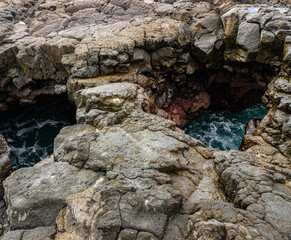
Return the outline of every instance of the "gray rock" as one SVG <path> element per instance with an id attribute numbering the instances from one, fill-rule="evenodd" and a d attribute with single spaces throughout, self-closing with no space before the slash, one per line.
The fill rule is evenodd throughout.
<path id="1" fill-rule="evenodd" d="M 7 144 L 5 139 L 1 134 L 0 137 L 0 181 L 3 181 L 10 173 L 11 168 L 11 164 L 10 160 L 11 150 Z"/>
<path id="2" fill-rule="evenodd" d="M 132 62 L 137 63 L 141 63 L 143 64 L 150 69 L 151 69 L 151 57 L 149 53 L 142 49 L 136 48 L 133 51 Z"/>
<path id="3" fill-rule="evenodd" d="M 289 118 L 289 120 L 283 124 L 282 132 L 287 135 L 291 137 L 291 118 Z"/>
<path id="4" fill-rule="evenodd" d="M 6 229 L 8 225 L 6 210 L 6 205 L 3 199 L 4 198 L 4 194 L 3 181 L 7 177 L 9 176 L 11 169 L 11 164 L 10 160 L 11 150 L 7 144 L 5 139 L 1 134 L 0 137 L 0 237 Z"/>
<path id="5" fill-rule="evenodd" d="M 66 127 L 61 130 L 59 134 L 54 141 L 54 157 L 55 161 L 59 161 L 68 162 L 72 165 L 79 167 L 83 167 L 84 163 L 88 160 L 89 154 L 90 142 L 95 140 L 98 135 L 93 126 L 83 124 L 85 125 L 75 125 L 71 127 Z"/>
<path id="6" fill-rule="evenodd" d="M 239 25 L 236 42 L 244 48 L 249 53 L 253 53 L 258 52 L 259 49 L 258 49 L 260 41 L 260 28 L 258 24 L 252 23 L 244 22 Z"/>
<path id="7" fill-rule="evenodd" d="M 176 55 L 173 48 L 169 47 L 165 47 L 160 49 L 152 53 L 152 62 L 153 66 L 157 67 L 161 66 L 168 67 L 168 68 L 172 66 L 176 61 Z"/>
<path id="8" fill-rule="evenodd" d="M 24 230 L 17 230 L 13 231 L 10 231 L 5 234 L 4 235 L 1 239 L 8 240 L 21 240 L 22 238 L 22 237 Z"/>
<path id="9" fill-rule="evenodd" d="M 276 228 L 281 230 L 279 231 L 286 233 L 289 239 L 291 236 L 291 228 L 290 224 L 286 224 L 286 222 L 290 222 L 291 220 L 290 212 L 291 204 L 290 202 L 280 196 L 277 195 L 277 196 L 270 193 L 266 193 L 262 195 L 262 199 L 265 203 L 265 210 L 266 214 L 265 216 L 265 220 L 274 226 Z M 290 192 L 290 189 L 286 190 Z"/>
<path id="10" fill-rule="evenodd" d="M 223 43 L 223 28 L 221 20 L 219 15 L 214 13 L 203 14 L 190 28 L 193 33 L 193 40 L 194 44 L 193 49 L 193 55 L 201 61 L 208 63 L 212 65 L 217 65 L 221 64 L 222 59 Z"/>
<path id="11" fill-rule="evenodd" d="M 137 236 L 136 240 L 158 240 L 158 238 L 152 234 L 147 232 L 139 232 Z"/>
<path id="12" fill-rule="evenodd" d="M 123 224 L 126 228 L 131 228 L 146 231 L 153 233 L 160 239 L 161 239 L 164 233 L 164 229 L 166 226 L 168 217 L 178 210 L 180 205 L 179 200 L 174 197 L 170 192 L 160 189 L 157 191 L 153 189 L 153 190 L 138 191 L 135 193 L 128 192 L 122 197 L 120 203 L 121 217 Z M 148 237 L 141 237 L 139 232 L 137 239 L 151 239 L 150 236 L 154 236 L 148 234 Z"/>
<path id="13" fill-rule="evenodd" d="M 41 226 L 47 226 L 54 225 L 57 214 L 65 205 L 65 198 L 71 194 L 80 192 L 93 185 L 100 175 L 97 174 L 92 171 L 83 169 L 81 170 L 66 163 L 61 162 L 59 163 L 51 163 L 33 167 L 20 169 L 16 171 L 4 181 L 5 197 L 10 225 L 11 230 L 26 228 L 31 228 Z"/>
<path id="14" fill-rule="evenodd" d="M 287 79 L 289 78 L 285 78 L 281 77 L 282 78 L 278 78 L 274 83 L 274 86 L 278 91 L 286 93 L 291 93 L 291 82 Z"/>
<path id="15" fill-rule="evenodd" d="M 6 101 L 33 102 L 38 94 L 64 94 L 68 76 L 68 93 L 76 104 L 78 125 L 63 129 L 55 140 L 54 153 L 55 162 L 45 162 L 32 168 L 17 171 L 6 180 L 6 197 L 12 229 L 54 225 L 56 214 L 58 227 L 56 240 L 87 239 L 252 239 L 290 239 L 290 139 L 289 122 L 291 110 L 290 95 L 291 50 L 290 45 L 290 10 L 274 6 L 283 6 L 288 1 L 259 1 L 273 5 L 261 5 L 255 8 L 251 5 L 235 5 L 235 1 L 210 0 L 205 2 L 161 0 L 154 1 L 124 0 L 81 1 L 77 0 L 59 1 L 44 0 L 40 1 L 0 1 L 0 71 L 1 109 L 7 109 Z M 227 70 L 236 72 L 237 63 L 255 61 L 266 64 L 277 73 L 282 65 L 281 75 L 271 82 L 263 99 L 270 111 L 255 130 L 250 132 L 246 152 L 221 152 L 207 148 L 201 143 L 176 129 L 175 123 L 158 116 L 169 116 L 155 106 L 153 92 L 160 107 L 168 105 L 177 92 L 174 86 L 192 80 L 192 74 L 198 69 L 222 69 L 224 63 Z M 17 240 L 20 234 L 30 239 L 38 239 L 36 231 L 23 229 L 7 233 Z M 260 75 L 256 79 L 262 90 L 269 80 L 261 82 Z M 191 90 L 202 90 L 197 80 Z M 256 65 L 248 73 L 257 71 Z M 253 4 L 254 0 L 244 1 Z M 229 66 L 233 61 L 235 66 Z"/>
<path id="16" fill-rule="evenodd" d="M 136 240 L 136 237 L 138 233 L 138 231 L 133 229 L 125 229 L 121 231 L 117 239 L 118 240 Z"/>
<path id="17" fill-rule="evenodd" d="M 257 218 L 264 218 L 265 221 L 273 226 L 275 230 L 280 232 L 289 238 L 291 233 L 290 226 L 285 223 L 290 222 L 291 211 L 289 211 L 290 207 L 290 199 L 288 196 L 290 193 L 290 189 L 285 184 L 285 180 L 284 176 L 278 177 L 273 169 L 272 165 L 267 165 L 262 167 L 259 163 L 265 160 L 256 155 L 232 151 L 229 153 L 215 153 L 215 160 L 221 181 L 222 184 L 229 197 L 234 201 L 234 204 L 244 209 L 252 210 L 256 203 L 262 204 L 254 209 L 254 213 L 257 214 Z M 265 232 L 274 236 L 274 232 L 269 229 Z"/>
<path id="18" fill-rule="evenodd" d="M 286 19 L 286 16 L 284 16 L 285 20 L 284 22 L 284 19 L 274 19 L 274 20 L 267 23 L 265 27 L 269 30 L 273 32 L 280 40 L 284 41 L 286 37 L 286 36 L 290 35 L 291 31 L 290 29 L 291 25 L 291 22 Z"/>
<path id="19" fill-rule="evenodd" d="M 39 227 L 34 229 L 26 230 L 20 230 L 10 231 L 4 234 L 1 240 L 39 240 L 52 239 L 56 232 L 56 227 L 54 226 L 50 226 L 48 227 Z"/>
<path id="20" fill-rule="evenodd" d="M 154 104 L 154 98 L 148 95 L 146 91 L 142 88 L 135 84 L 124 82 L 126 83 L 115 83 L 110 85 L 106 84 L 95 88 L 86 89 L 75 94 L 75 101 L 78 105 L 77 116 L 77 122 L 90 124 L 94 126 L 100 126 L 100 127 L 117 124 L 123 121 L 132 110 L 141 109 L 147 112 L 158 112 L 157 108 Z"/>
<path id="21" fill-rule="evenodd" d="M 164 15 L 169 14 L 171 13 L 173 9 L 173 5 L 171 4 L 163 3 L 159 3 L 155 5 L 155 9 L 154 10 L 157 14 Z"/>

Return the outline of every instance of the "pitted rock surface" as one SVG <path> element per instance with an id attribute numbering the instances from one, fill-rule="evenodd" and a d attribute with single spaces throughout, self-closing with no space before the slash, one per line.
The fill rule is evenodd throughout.
<path id="1" fill-rule="evenodd" d="M 56 239 L 85 239 L 89 237 L 93 239 L 120 239 L 128 234 L 137 240 L 137 232 L 148 232 L 155 239 L 203 239 L 230 239 L 235 236 L 245 239 L 255 239 L 260 237 L 264 239 L 288 239 L 290 235 L 289 219 L 290 213 L 290 167 L 267 164 L 265 156 L 235 151 L 228 153 L 208 149 L 201 143 L 176 130 L 173 122 L 142 111 L 140 106 L 136 107 L 132 106 L 132 110 L 126 118 L 106 127 L 99 125 L 96 129 L 88 125 L 77 125 L 63 129 L 55 141 L 55 161 L 67 161 L 74 166 L 89 168 L 96 172 L 105 172 L 105 177 L 86 191 L 67 197 L 67 207 L 61 211 L 57 220 L 59 232 Z M 111 93 L 104 91 L 106 97 L 113 96 L 121 100 L 126 95 L 130 89 L 134 89 L 132 84 L 123 83 L 106 85 L 81 91 L 80 96 L 90 101 L 81 105 L 90 107 L 81 112 L 84 116 L 93 109 L 100 110 L 106 105 L 111 115 L 119 116 L 123 108 L 116 109 L 116 104 L 89 104 L 94 91 L 98 100 L 100 89 L 111 89 Z M 120 85 L 119 90 L 117 95 L 115 88 Z M 82 143 L 87 145 L 78 150 Z M 128 107 L 126 99 L 123 104 Z M 98 119 L 98 114 L 94 117 Z"/>
<path id="2" fill-rule="evenodd" d="M 7 144 L 7 143 L 3 135 L 0 135 L 0 180 L 1 182 L 8 176 L 11 169 L 11 161 L 10 163 L 11 150 Z M 1 198 L 1 194 L 0 196 Z"/>
<path id="3" fill-rule="evenodd" d="M 273 7 L 266 5 L 247 5 L 255 1 L 244 1 L 245 5 L 236 5 L 236 1 L 207 1 L 203 2 L 186 0 L 180 1 L 118 1 L 114 0 L 98 1 L 82 1 L 72 0 L 64 2 L 59 0 L 27 1 L 14 0 L 10 1 L 6 0 L 1 3 L 0 72 L 0 110 L 6 110 L 9 103 L 18 103 L 23 105 L 35 102 L 39 95 L 53 95 L 66 93 L 66 82 L 82 85 L 99 86 L 101 81 L 117 82 L 121 79 L 139 84 L 143 87 L 154 92 L 157 106 L 167 108 L 177 96 L 188 96 L 206 90 L 211 81 L 203 77 L 197 80 L 194 76 L 202 70 L 233 69 L 233 62 L 245 64 L 254 61 L 267 65 L 276 71 L 281 67 L 290 72 L 290 18 L 291 14 L 288 1 L 261 1 L 261 3 L 272 3 Z M 240 81 L 249 83 L 250 88 L 245 93 L 258 88 L 265 92 L 269 79 L 262 73 L 251 80 L 239 77 Z M 77 89 L 68 83 L 67 90 L 70 94 Z M 234 71 L 236 76 L 240 75 L 241 71 Z M 96 78 L 93 82 L 91 78 Z"/>
<path id="4" fill-rule="evenodd" d="M 32 168 L 23 168 L 16 171 L 4 181 L 5 197 L 7 205 L 7 211 L 11 230 L 24 228 L 25 229 L 34 228 L 40 226 L 50 226 L 54 224 L 56 215 L 65 205 L 65 198 L 71 194 L 83 191 L 94 184 L 102 174 L 97 174 L 92 171 L 83 169 L 81 170 L 66 163 L 49 163 L 41 165 L 37 165 Z"/>
<path id="5" fill-rule="evenodd" d="M 11 161 L 10 163 L 11 150 L 7 144 L 7 143 L 3 135 L 0 135 L 0 235 L 2 235 L 8 225 L 7 220 L 6 205 L 4 199 L 4 193 L 3 182 L 5 178 L 9 176 L 11 169 Z"/>
<path id="6" fill-rule="evenodd" d="M 25 104 L 34 102 L 41 95 L 52 95 L 68 93 L 70 100 L 75 102 L 77 110 L 77 124 L 63 129 L 55 139 L 53 157 L 31 168 L 18 170 L 5 180 L 4 184 L 10 232 L 5 233 L 3 239 L 39 239 L 44 238 L 61 240 L 110 239 L 134 240 L 157 239 L 238 239 L 279 239 L 286 240 L 291 238 L 290 220 L 291 212 L 290 124 L 291 14 L 289 1 L 263 1 L 256 5 L 250 0 L 238 5 L 236 1 L 157 1 L 147 0 L 120 1 L 112 0 L 92 1 L 28 0 L 6 0 L 0 2 L 0 110 L 6 110 L 9 103 Z M 163 109 L 170 107 L 175 98 L 182 95 L 193 98 L 214 84 L 227 84 L 236 100 L 233 105 L 238 105 L 266 90 L 263 101 L 270 110 L 255 130 L 244 137 L 243 151 L 222 152 L 215 149 L 207 148 L 204 144 L 182 132 Z M 228 74 L 224 79 L 223 72 Z"/>
<path id="7" fill-rule="evenodd" d="M 45 239 L 46 240 L 50 240 L 54 239 L 54 236 L 56 232 L 56 230 L 55 226 L 49 226 L 47 227 L 39 227 L 34 229 L 26 230 L 17 230 L 8 232 L 0 239 L 5 240 L 41 240 Z"/>

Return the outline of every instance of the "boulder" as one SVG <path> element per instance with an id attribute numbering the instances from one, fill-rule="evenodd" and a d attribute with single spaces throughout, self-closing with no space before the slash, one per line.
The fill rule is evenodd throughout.
<path id="1" fill-rule="evenodd" d="M 196 59 L 198 59 L 204 63 L 209 67 L 216 67 L 221 66 L 223 59 L 223 53 L 222 55 L 224 45 L 223 44 L 223 28 L 221 20 L 219 15 L 215 13 L 211 12 L 206 14 L 201 14 L 196 22 L 190 26 L 191 31 L 193 34 L 193 41 L 194 43 L 192 47 L 193 51 L 192 52 Z"/>
<path id="2" fill-rule="evenodd" d="M 247 50 L 247 54 L 254 53 L 258 52 L 259 48 L 258 50 L 260 39 L 260 28 L 258 24 L 252 23 L 244 22 L 239 25 L 238 30 L 236 41 L 238 45 L 240 45 L 246 52 Z"/>
<path id="3" fill-rule="evenodd" d="M 88 106 L 93 96 L 98 100 L 101 90 L 107 99 L 127 97 L 124 101 L 116 101 L 118 106 L 103 103 L 91 105 L 87 110 L 100 110 L 107 106 L 108 110 L 117 115 L 128 107 L 128 114 L 120 121 L 101 126 L 99 125 L 97 133 L 93 126 L 83 125 L 77 125 L 69 127 L 61 131 L 55 142 L 56 161 L 65 161 L 76 166 L 89 168 L 97 172 L 106 172 L 106 177 L 84 192 L 69 196 L 66 201 L 68 205 L 59 215 L 57 220 L 59 231 L 57 239 L 78 237 L 82 238 L 97 236 L 105 239 L 122 238 L 121 229 L 134 229 L 145 233 L 136 235 L 143 239 L 154 237 L 161 239 L 165 233 L 165 229 L 170 218 L 178 212 L 181 206 L 182 196 L 186 196 L 185 201 L 195 201 L 200 192 L 206 191 L 202 195 L 208 199 L 223 199 L 223 194 L 219 197 L 219 188 L 215 180 L 211 178 L 203 178 L 204 158 L 195 150 L 194 146 L 203 146 L 203 144 L 175 130 L 175 122 L 144 112 L 138 103 L 147 99 L 147 95 L 137 95 L 136 100 L 129 98 L 136 95 L 129 94 L 138 86 L 131 84 L 123 83 L 115 90 L 116 84 L 110 84 L 82 91 L 83 104 L 78 107 Z M 75 158 L 80 151 L 75 148 L 86 141 L 89 145 L 82 150 L 82 157 Z M 215 175 L 213 168 L 209 168 L 210 173 Z M 90 231 L 84 234 L 84 228 Z M 66 135 L 67 140 L 62 141 Z M 135 101 L 134 105 L 129 101 Z"/>
<path id="4" fill-rule="evenodd" d="M 167 117 L 167 114 L 157 108 L 154 102 L 154 98 L 150 95 L 142 88 L 135 84 L 125 82 L 121 83 L 108 84 L 93 88 L 87 89 L 80 91 L 75 94 L 75 101 L 78 106 L 76 117 L 78 123 L 85 123 L 100 127 L 115 124 L 122 121 L 131 111 L 139 109 L 148 112 L 156 113 Z"/>
<path id="5" fill-rule="evenodd" d="M 53 162 L 28 168 L 23 168 L 16 171 L 5 180 L 3 184 L 5 191 L 5 199 L 7 206 L 7 211 L 10 224 L 10 230 L 34 228 L 40 226 L 50 226 L 55 224 L 55 219 L 59 211 L 66 205 L 65 198 L 71 194 L 83 191 L 95 183 L 100 176 L 91 170 L 79 169 L 64 162 L 57 163 Z"/>

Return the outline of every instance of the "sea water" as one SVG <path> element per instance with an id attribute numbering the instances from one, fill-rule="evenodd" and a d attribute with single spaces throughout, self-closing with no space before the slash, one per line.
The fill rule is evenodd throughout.
<path id="1" fill-rule="evenodd" d="M 0 133 L 5 137 L 8 144 L 12 151 L 11 161 L 12 165 L 12 171 L 22 167 L 29 167 L 52 154 L 53 152 L 53 140 L 62 128 L 70 124 L 68 120 L 61 114 L 59 112 L 56 106 L 52 104 L 43 103 L 39 103 L 35 105 L 26 107 L 16 107 L 5 112 L 0 113 Z"/>
<path id="2" fill-rule="evenodd" d="M 211 111 L 206 111 L 200 116 L 192 120 L 184 129 L 187 134 L 199 140 L 205 144 L 210 147 L 217 148 L 221 150 L 237 150 L 240 146 L 245 129 L 245 126 L 248 121 L 253 118 L 263 118 L 267 113 L 267 108 L 262 104 L 257 104 L 241 111 L 233 113 L 228 111 L 215 112 Z"/>

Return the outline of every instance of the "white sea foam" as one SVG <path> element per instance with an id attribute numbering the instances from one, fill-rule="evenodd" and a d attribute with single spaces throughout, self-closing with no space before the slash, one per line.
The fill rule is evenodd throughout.
<path id="1" fill-rule="evenodd" d="M 251 118 L 262 118 L 266 115 L 267 111 L 264 105 L 258 104 L 237 113 L 231 113 L 226 111 L 220 112 L 215 112 L 207 111 L 201 116 L 193 120 L 187 125 L 185 129 L 186 133 L 198 139 L 210 147 L 218 148 L 224 150 L 238 149 L 242 139 L 244 133 L 245 125 Z"/>
<path id="2" fill-rule="evenodd" d="M 4 135 L 12 151 L 12 158 L 13 170 L 22 167 L 32 166 L 37 162 L 51 154 L 53 150 L 53 140 L 60 130 L 62 128 L 69 125 L 68 121 L 58 113 L 54 106 L 46 104 L 46 105 L 28 107 L 15 110 L 16 111 L 7 112 L 0 116 L 0 134 Z"/>

